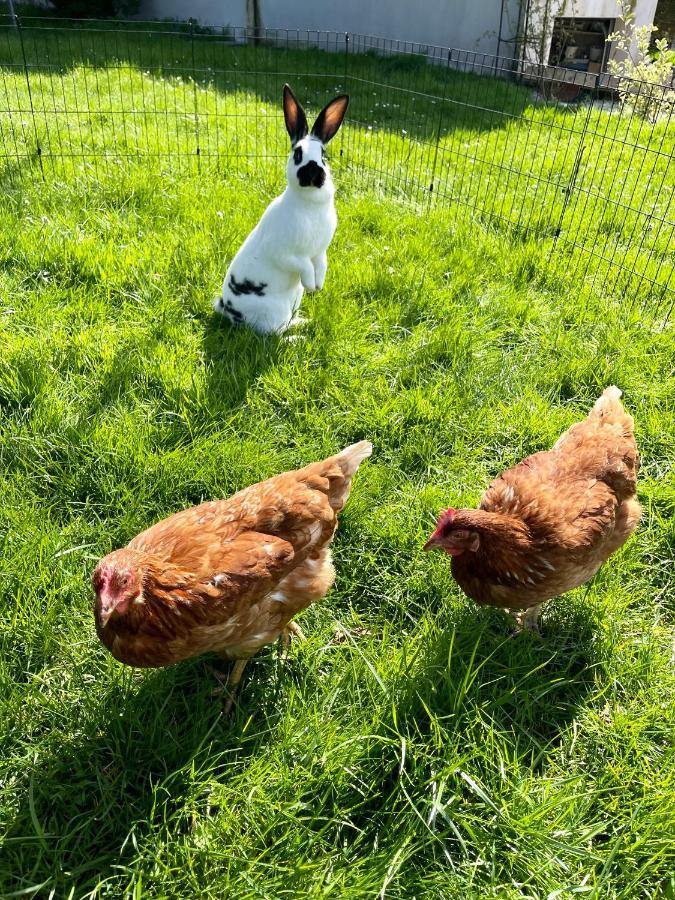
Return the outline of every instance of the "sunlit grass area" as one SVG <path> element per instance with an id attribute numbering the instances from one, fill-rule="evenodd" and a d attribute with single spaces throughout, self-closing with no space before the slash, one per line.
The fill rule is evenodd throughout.
<path id="1" fill-rule="evenodd" d="M 285 140 L 277 95 L 288 75 L 336 67 L 328 54 L 292 52 L 261 80 L 196 83 L 122 54 L 87 68 L 72 30 L 70 66 L 65 49 L 33 97 L 37 119 L 2 113 L 2 136 L 25 140 L 6 160 L 0 208 L 0 707 L 0 894 L 4 897 L 210 897 L 565 898 L 667 898 L 675 892 L 673 585 L 675 419 L 673 331 L 643 312 L 656 297 L 653 285 L 630 280 L 636 303 L 603 288 L 602 270 L 573 266 L 582 249 L 554 244 L 546 229 L 510 230 L 484 206 L 472 216 L 470 196 L 499 205 L 500 189 L 514 220 L 526 176 L 500 182 L 490 164 L 512 143 L 524 157 L 519 166 L 569 175 L 575 156 L 554 160 L 521 121 L 587 115 L 578 109 L 553 111 L 534 102 L 529 88 L 501 82 L 492 103 L 526 117 L 508 128 L 475 111 L 446 125 L 440 161 L 427 156 L 425 125 L 444 86 L 436 69 L 350 59 L 350 75 L 427 89 L 429 98 L 396 112 L 399 96 L 352 80 L 352 125 L 332 145 L 340 224 L 331 252 L 326 289 L 303 300 L 304 339 L 291 342 L 232 329 L 212 314 L 211 302 L 233 253 L 282 183 Z M 335 541 L 336 586 L 301 622 L 308 639 L 283 663 L 272 647 L 249 664 L 237 709 L 225 719 L 207 658 L 159 671 L 133 671 L 112 660 L 94 636 L 89 574 L 98 558 L 168 513 L 319 458 L 364 437 L 376 448 L 359 473 Z M 545 607 L 542 641 L 516 635 L 503 613 L 476 609 L 452 582 L 447 561 L 419 552 L 435 512 L 447 505 L 474 506 L 491 478 L 529 453 L 546 448 L 613 382 L 623 388 L 642 452 L 640 495 L 645 511 L 638 533 L 588 585 Z M 668 265 L 673 246 L 630 240 L 631 223 L 610 212 L 606 230 L 645 266 Z M 422 169 L 427 166 L 439 185 L 464 176 L 467 204 L 430 203 Z M 344 84 L 338 77 L 303 77 L 298 91 L 314 112 Z M 596 112 L 598 129 L 652 127 Z M 25 103 L 23 73 L 5 70 L 3 83 Z M 488 90 L 482 80 L 458 74 L 462 90 Z M 86 93 L 97 114 L 68 115 Z M 377 179 L 375 168 L 386 157 L 396 178 Z M 578 229 L 598 222 L 577 203 Z M 251 53 L 223 42 L 210 52 Z"/>

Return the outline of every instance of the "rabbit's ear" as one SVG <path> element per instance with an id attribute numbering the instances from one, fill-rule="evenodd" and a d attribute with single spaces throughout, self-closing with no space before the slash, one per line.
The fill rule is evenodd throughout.
<path id="1" fill-rule="evenodd" d="M 285 84 L 283 90 L 283 105 L 285 122 L 287 130 L 293 145 L 307 135 L 308 131 L 307 121 L 304 110 L 297 100 L 288 84 Z"/>
<path id="2" fill-rule="evenodd" d="M 339 95 L 324 107 L 318 116 L 312 128 L 312 135 L 320 139 L 323 144 L 327 144 L 335 135 L 341 126 L 349 104 L 349 95 Z"/>

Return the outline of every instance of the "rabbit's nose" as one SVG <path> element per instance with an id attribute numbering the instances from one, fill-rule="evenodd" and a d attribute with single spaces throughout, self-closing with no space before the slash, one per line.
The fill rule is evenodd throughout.
<path id="1" fill-rule="evenodd" d="M 313 160 L 300 167 L 297 172 L 298 181 L 302 187 L 307 187 L 312 186 L 318 188 L 322 187 L 326 177 L 325 170 Z"/>

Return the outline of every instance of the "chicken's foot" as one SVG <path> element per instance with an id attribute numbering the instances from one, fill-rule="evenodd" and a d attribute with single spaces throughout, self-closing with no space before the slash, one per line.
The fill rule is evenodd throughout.
<path id="1" fill-rule="evenodd" d="M 288 654 L 288 650 L 290 645 L 292 636 L 296 637 L 301 641 L 305 641 L 306 637 L 298 624 L 293 621 L 289 621 L 283 630 L 280 635 L 281 645 L 281 656 L 284 660 Z"/>

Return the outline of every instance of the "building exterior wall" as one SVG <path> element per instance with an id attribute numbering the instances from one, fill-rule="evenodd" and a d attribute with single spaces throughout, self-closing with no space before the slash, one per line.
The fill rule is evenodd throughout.
<path id="1" fill-rule="evenodd" d="M 507 56 L 518 56 L 522 51 L 529 63 L 547 62 L 555 16 L 614 19 L 621 16 L 621 0 L 529 0 L 464 0 L 341 0 L 335 3 L 324 0 L 258 0 L 262 28 L 277 29 L 350 32 L 409 42 L 414 44 L 457 48 Z M 250 26 L 250 0 L 141 0 L 140 17 L 152 19 L 174 18 L 184 20 L 192 17 L 203 25 Z M 637 26 L 653 22 L 658 0 L 627 0 L 627 5 L 634 5 Z M 516 38 L 525 22 L 527 8 L 527 37 L 524 50 Z"/>
<path id="2" fill-rule="evenodd" d="M 342 0 L 338 2 L 323 0 L 259 0 L 262 26 L 271 29 L 346 31 L 411 42 L 422 45 L 435 45 L 497 54 L 502 0 L 416 0 Z M 140 17 L 154 19 L 169 18 L 186 19 L 192 17 L 202 24 L 241 26 L 248 24 L 245 0 L 142 0 Z M 506 0 L 505 5 L 517 9 L 520 0 Z"/>

